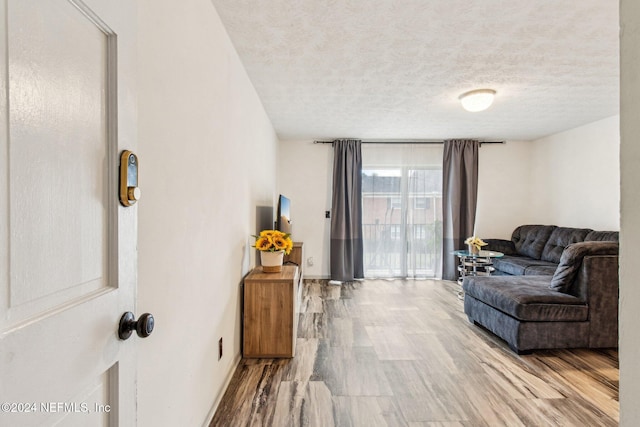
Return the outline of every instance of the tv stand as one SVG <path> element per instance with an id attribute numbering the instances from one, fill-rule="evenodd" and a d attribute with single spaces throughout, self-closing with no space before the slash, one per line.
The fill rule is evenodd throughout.
<path id="1" fill-rule="evenodd" d="M 294 242 L 293 247 L 289 255 L 284 255 L 284 264 L 293 264 L 298 266 L 300 275 L 300 279 L 302 282 L 303 270 L 303 263 L 304 259 L 303 250 L 303 242 Z"/>

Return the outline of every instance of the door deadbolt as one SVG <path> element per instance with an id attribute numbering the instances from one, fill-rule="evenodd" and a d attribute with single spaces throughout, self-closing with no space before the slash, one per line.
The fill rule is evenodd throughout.
<path id="1" fill-rule="evenodd" d="M 131 206 L 137 202 L 140 198 L 141 192 L 138 186 L 138 158 L 133 152 L 126 150 L 122 152 L 120 159 L 120 189 L 119 194 L 121 204 L 125 206 Z"/>

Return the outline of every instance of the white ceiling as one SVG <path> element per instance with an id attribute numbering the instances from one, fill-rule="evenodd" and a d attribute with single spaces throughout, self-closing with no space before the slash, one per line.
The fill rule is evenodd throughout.
<path id="1" fill-rule="evenodd" d="M 488 140 L 530 140 L 595 121 L 619 113 L 619 45 L 618 0 L 212 0 L 280 138 L 285 139 L 328 139 L 346 137 L 369 139 L 414 139 L 477 138 Z M 492 88 L 498 92 L 494 105 L 486 112 L 470 113 L 462 110 L 457 98 L 462 92 L 480 88 Z"/>

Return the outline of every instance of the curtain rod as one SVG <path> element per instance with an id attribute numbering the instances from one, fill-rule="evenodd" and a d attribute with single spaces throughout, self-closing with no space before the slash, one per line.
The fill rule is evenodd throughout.
<path id="1" fill-rule="evenodd" d="M 423 141 L 361 141 L 362 144 L 442 144 L 445 142 L 442 140 L 427 140 Z M 506 141 L 479 141 L 480 145 L 485 144 L 504 144 Z M 326 141 L 314 140 L 313 143 L 316 144 L 333 144 L 333 141 Z"/>

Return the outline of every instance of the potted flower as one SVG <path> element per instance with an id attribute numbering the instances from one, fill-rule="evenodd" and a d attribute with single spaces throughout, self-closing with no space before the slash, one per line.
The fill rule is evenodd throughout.
<path id="1" fill-rule="evenodd" d="M 282 270 L 284 255 L 290 253 L 293 247 L 293 242 L 289 234 L 276 230 L 262 230 L 258 236 L 254 236 L 256 240 L 254 247 L 260 251 L 261 263 L 264 272 L 269 273 L 276 273 Z"/>
<path id="2" fill-rule="evenodd" d="M 488 244 L 481 239 L 475 236 L 471 236 L 466 239 L 464 243 L 468 245 L 468 250 L 470 254 L 475 255 L 479 255 L 479 254 L 481 247 L 486 245 Z"/>

